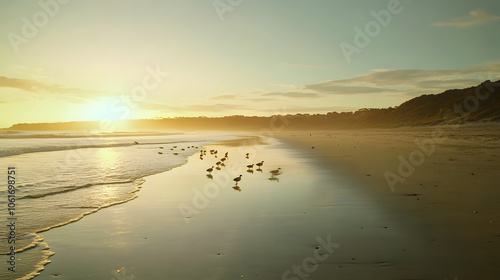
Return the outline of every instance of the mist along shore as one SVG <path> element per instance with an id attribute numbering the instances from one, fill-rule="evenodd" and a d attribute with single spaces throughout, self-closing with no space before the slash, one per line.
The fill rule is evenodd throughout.
<path id="1" fill-rule="evenodd" d="M 499 133 L 497 125 L 488 127 L 426 128 L 314 132 L 310 131 L 275 133 L 277 141 L 241 143 L 231 141 L 204 147 L 219 150 L 219 159 L 209 155 L 201 159 L 196 155 L 191 156 L 187 164 L 166 172 L 147 177 L 137 199 L 102 210 L 75 223 L 43 233 L 46 241 L 55 254 L 38 279 L 105 279 L 154 279 L 161 277 L 180 279 L 304 279 L 308 277 L 319 279 L 496 279 L 500 238 L 499 215 Z M 212 171 L 212 178 L 208 178 L 206 170 L 222 157 L 221 151 L 230 153 L 225 167 Z M 264 161 L 261 171 L 247 172 L 246 165 Z M 272 177 L 269 171 L 279 167 L 282 174 Z M 238 187 L 232 179 L 242 174 Z"/>

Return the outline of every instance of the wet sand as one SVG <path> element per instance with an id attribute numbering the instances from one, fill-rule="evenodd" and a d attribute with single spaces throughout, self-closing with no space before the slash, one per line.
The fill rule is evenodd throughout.
<path id="1" fill-rule="evenodd" d="M 260 279 L 291 279 L 300 275 L 320 279 L 329 279 L 333 276 L 339 279 L 388 279 L 418 274 L 415 264 L 415 259 L 425 262 L 421 250 L 425 238 L 413 231 L 416 225 L 397 215 L 391 215 L 391 210 L 374 202 L 372 194 L 362 192 L 361 185 L 355 185 L 345 177 L 320 164 L 305 152 L 271 140 L 271 144 L 254 146 L 222 145 L 207 146 L 206 150 L 215 149 L 230 153 L 224 169 L 213 171 L 213 179 L 207 178 L 205 170 L 218 160 L 208 155 L 201 161 L 197 155 L 192 156 L 187 164 L 164 173 L 147 177 L 137 199 L 102 210 L 75 223 L 43 233 L 51 251 L 57 252 L 37 279 L 78 279 L 127 279 L 124 275 L 133 275 L 135 279 L 157 279 L 161 277 L 175 279 L 232 279 L 239 278 Z M 246 172 L 246 165 L 263 161 L 262 173 L 254 169 L 254 174 Z M 269 170 L 282 167 L 283 173 L 270 180 Z M 239 190 L 233 188 L 236 184 L 231 180 L 239 174 L 243 175 Z M 245 152 L 250 152 L 250 159 L 245 158 Z M 113 275 L 123 268 L 119 274 Z"/>
<path id="2" fill-rule="evenodd" d="M 188 164 L 166 172 L 147 177 L 137 199 L 102 210 L 75 223 L 43 233 L 55 256 L 38 279 L 92 279 L 127 279 L 131 275 L 136 279 L 297 279 L 455 279 L 495 279 L 498 250 L 498 201 L 498 180 L 489 181 L 497 177 L 498 161 L 485 161 L 484 165 L 472 162 L 466 164 L 466 158 L 477 159 L 478 154 L 485 156 L 496 153 L 489 146 L 471 154 L 461 147 L 458 154 L 453 141 L 446 142 L 450 147 L 442 146 L 403 183 L 396 184 L 393 193 L 383 177 L 384 171 L 396 168 L 398 155 L 412 150 L 413 138 L 424 134 L 420 131 L 404 134 L 400 131 L 354 132 L 288 133 L 275 135 L 284 142 L 269 141 L 269 145 L 225 143 L 205 147 L 219 150 L 219 158 L 208 155 L 201 161 L 197 154 L 189 158 Z M 465 187 L 460 189 L 455 185 L 466 186 L 464 170 L 440 161 L 448 158 L 451 151 L 458 166 L 466 166 L 474 172 L 475 192 L 481 187 L 481 194 L 474 195 Z M 230 152 L 226 166 L 213 172 L 213 179 L 207 178 L 205 171 L 223 156 L 222 152 Z M 246 165 L 263 161 L 262 173 L 255 170 L 253 174 L 246 172 Z M 282 167 L 283 173 L 270 180 L 269 170 Z M 237 190 L 232 179 L 240 174 L 244 175 Z M 245 158 L 245 152 L 250 152 L 250 159 Z M 499 143 L 487 140 L 488 145 Z M 487 188 L 482 180 L 489 180 Z"/>
<path id="3" fill-rule="evenodd" d="M 304 150 L 308 149 L 310 154 L 332 168 L 357 181 L 377 195 L 375 200 L 398 212 L 406 212 L 406 218 L 422 224 L 418 229 L 419 235 L 426 232 L 427 236 L 423 241 L 428 253 L 422 257 L 432 260 L 425 269 L 430 272 L 429 277 L 434 279 L 496 279 L 500 271 L 498 266 L 500 247 L 500 126 L 496 125 L 460 126 L 346 131 L 312 132 L 295 132 L 278 134 L 279 138 L 285 139 L 297 148 Z"/>

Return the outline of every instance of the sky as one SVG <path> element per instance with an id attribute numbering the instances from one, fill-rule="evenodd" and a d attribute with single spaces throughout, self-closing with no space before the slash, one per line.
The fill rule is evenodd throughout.
<path id="1" fill-rule="evenodd" d="M 435 94 L 451 88 L 463 88 L 476 85 L 483 81 L 500 79 L 500 0 L 444 0 L 440 1 L 398 0 L 162 0 L 41 0 L 37 1 L 0 1 L 0 127 L 8 127 L 16 123 L 26 123 L 190 116 L 258 115 L 340 112 L 369 108 L 393 107 L 421 94 Z"/>

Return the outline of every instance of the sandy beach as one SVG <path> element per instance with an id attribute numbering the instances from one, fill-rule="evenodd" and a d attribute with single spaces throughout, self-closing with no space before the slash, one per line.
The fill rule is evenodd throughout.
<path id="1" fill-rule="evenodd" d="M 367 130 L 281 133 L 279 137 L 288 141 L 298 148 L 309 149 L 309 154 L 334 169 L 348 176 L 363 185 L 364 191 L 372 191 L 377 194 L 374 200 L 394 210 L 393 217 L 402 215 L 421 224 L 418 228 L 418 235 L 427 234 L 423 239 L 428 250 L 426 254 L 420 257 L 432 260 L 426 270 L 436 272 L 429 275 L 435 279 L 493 279 L 500 271 L 498 266 L 500 247 L 500 141 L 500 127 L 496 125 L 471 125 L 469 126 L 454 126 Z"/>
<path id="2" fill-rule="evenodd" d="M 219 150 L 219 158 L 207 154 L 202 161 L 197 154 L 190 157 L 187 164 L 166 172 L 147 177 L 137 199 L 99 211 L 75 223 L 42 233 L 51 250 L 56 253 L 37 279 L 156 279 L 305 279 L 490 279 L 499 272 L 497 267 L 499 247 L 498 194 L 498 129 L 479 134 L 477 128 L 462 128 L 446 132 L 447 140 L 437 145 L 434 152 L 402 183 L 389 187 L 383 174 L 388 170 L 397 173 L 399 155 L 408 156 L 415 148 L 415 139 L 425 140 L 433 128 L 372 131 L 291 132 L 275 134 L 276 138 L 224 142 L 204 148 Z M 229 153 L 225 168 L 212 172 L 213 179 L 208 178 L 206 170 L 224 155 L 220 151 Z M 247 172 L 246 165 L 264 161 L 261 173 L 254 166 L 253 173 Z M 271 177 L 269 171 L 281 167 L 282 174 Z M 242 174 L 238 189 L 232 179 Z"/>

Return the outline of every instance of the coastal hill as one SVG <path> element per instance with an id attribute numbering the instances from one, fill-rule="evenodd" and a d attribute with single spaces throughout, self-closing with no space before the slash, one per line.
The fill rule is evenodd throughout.
<path id="1" fill-rule="evenodd" d="M 500 81 L 492 82 L 488 80 L 476 86 L 463 89 L 451 89 L 438 94 L 427 94 L 409 100 L 396 107 L 363 109 L 353 112 L 330 112 L 326 114 L 311 114 L 277 115 L 266 117 L 244 116 L 237 115 L 211 118 L 207 117 L 185 117 L 116 121 L 111 124 L 115 130 L 125 131 L 170 130 L 257 130 L 266 128 L 277 129 L 297 130 L 308 129 L 312 130 L 333 129 L 391 127 L 457 124 L 480 122 L 500 122 Z M 97 131 L 106 131 L 109 123 L 101 122 L 82 122 L 38 123 L 27 123 L 16 124 L 3 130 L 69 131 L 74 130 Z"/>

